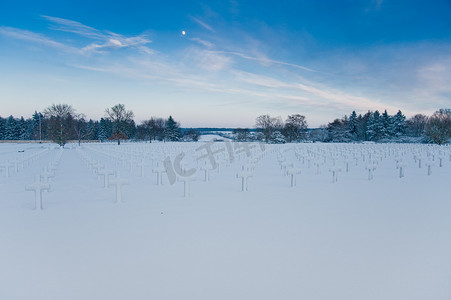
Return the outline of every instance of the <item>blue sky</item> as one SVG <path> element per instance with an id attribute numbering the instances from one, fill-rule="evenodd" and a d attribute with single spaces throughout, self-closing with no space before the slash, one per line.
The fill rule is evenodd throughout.
<path id="1" fill-rule="evenodd" d="M 287 115 L 297 113 L 305 115 L 310 126 L 315 127 L 356 110 L 358 114 L 377 109 L 395 114 L 399 108 L 408 116 L 418 113 L 432 114 L 437 109 L 451 106 L 451 0 L 417 1 L 372 0 L 352 1 L 107 1 L 36 1 L 0 0 L 0 116 L 29 116 L 53 103 L 67 103 L 88 117 L 98 119 L 104 115 L 104 109 L 121 102 L 134 112 L 137 123 L 153 116 L 167 117 L 171 115 L 185 127 L 215 126 L 224 127 L 252 127 L 257 116 L 267 114 L 285 119 Z"/>

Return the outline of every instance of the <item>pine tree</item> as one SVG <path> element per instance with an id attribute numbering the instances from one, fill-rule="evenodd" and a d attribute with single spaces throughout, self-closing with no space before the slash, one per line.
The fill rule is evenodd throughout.
<path id="1" fill-rule="evenodd" d="M 391 121 L 390 128 L 391 135 L 396 136 L 398 137 L 403 135 L 405 132 L 405 127 L 406 117 L 402 114 L 403 113 L 399 110 L 396 115 L 392 117 Z"/>
<path id="2" fill-rule="evenodd" d="M 111 121 L 107 119 L 101 118 L 99 124 L 98 135 L 98 139 L 102 141 L 108 140 L 108 139 L 112 134 L 112 125 Z"/>
<path id="3" fill-rule="evenodd" d="M 352 139 L 355 140 L 357 137 L 357 125 L 358 118 L 355 111 L 353 111 L 350 116 L 349 119 L 349 124 L 348 128 Z"/>
<path id="4" fill-rule="evenodd" d="M 6 119 L 5 119 L 1 117 L 0 118 L 0 140 L 3 140 L 5 135 Z"/>
<path id="5" fill-rule="evenodd" d="M 30 138 L 37 139 L 41 139 L 43 136 L 43 132 L 45 132 L 45 126 L 42 125 L 46 122 L 45 121 L 44 116 L 36 111 L 35 112 L 32 117 L 32 124 L 31 126 L 33 129 L 31 133 Z"/>
<path id="6" fill-rule="evenodd" d="M 29 136 L 27 134 L 27 124 L 23 116 L 17 121 L 17 139 L 22 140 L 28 140 L 29 138 Z"/>
<path id="7" fill-rule="evenodd" d="M 25 122 L 26 129 L 25 132 L 24 140 L 32 140 L 36 129 L 36 124 L 34 120 L 32 119 L 26 119 Z"/>
<path id="8" fill-rule="evenodd" d="M 383 114 L 381 116 L 381 138 L 387 138 L 391 135 L 390 132 L 391 118 L 388 113 L 386 109 Z"/>
<path id="9" fill-rule="evenodd" d="M 166 122 L 165 127 L 165 140 L 170 141 L 179 141 L 181 135 L 179 126 L 177 122 L 175 122 L 171 115 Z"/>
<path id="10" fill-rule="evenodd" d="M 347 116 L 345 116 L 341 119 L 336 119 L 332 122 L 327 125 L 328 139 L 328 141 L 335 142 L 349 142 L 351 138 L 349 130 L 349 120 Z"/>
<path id="11" fill-rule="evenodd" d="M 88 122 L 87 126 L 87 130 L 89 134 L 86 137 L 86 139 L 91 140 L 96 140 L 98 136 L 99 122 L 97 121 L 93 121 L 91 118 Z"/>
<path id="12" fill-rule="evenodd" d="M 368 120 L 367 129 L 367 138 L 372 141 L 377 141 L 382 137 L 383 129 L 382 119 L 380 114 L 378 110 L 375 111 L 375 112 L 371 114 Z"/>
<path id="13" fill-rule="evenodd" d="M 274 144 L 282 144 L 286 143 L 286 141 L 285 137 L 280 131 L 276 130 L 271 135 L 269 141 L 269 143 Z"/>
<path id="14" fill-rule="evenodd" d="M 5 132 L 4 139 L 7 140 L 17 140 L 19 137 L 18 127 L 17 125 L 17 121 L 12 115 L 7 118 L 5 126 Z"/>

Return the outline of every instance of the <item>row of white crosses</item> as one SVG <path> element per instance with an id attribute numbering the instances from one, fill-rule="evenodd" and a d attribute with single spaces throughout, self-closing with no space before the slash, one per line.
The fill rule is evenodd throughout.
<path id="1" fill-rule="evenodd" d="M 107 189 L 108 188 L 114 187 L 115 191 L 115 203 L 122 203 L 122 186 L 130 184 L 129 180 L 125 178 L 121 177 L 120 171 L 115 171 L 109 168 L 107 168 L 105 164 L 100 163 L 96 160 L 90 157 L 90 155 L 80 150 L 79 152 L 82 156 L 86 163 L 93 171 L 97 176 L 103 178 L 103 188 Z M 114 175 L 114 177 L 110 176 Z"/>
<path id="2" fill-rule="evenodd" d="M 308 162 L 308 167 L 309 169 L 312 162 L 316 168 L 316 174 L 319 175 L 321 171 L 321 166 L 328 162 L 333 166 L 330 166 L 329 171 L 332 175 L 332 182 L 338 182 L 338 175 L 343 169 L 348 173 L 351 165 L 358 166 L 360 161 L 364 164 L 364 168 L 368 173 L 368 180 L 372 180 L 374 177 L 374 172 L 377 168 L 378 164 L 390 155 L 390 147 L 377 145 L 378 146 L 368 145 L 352 145 L 343 144 L 339 145 L 333 144 L 327 144 L 319 148 L 315 145 L 311 150 L 309 145 L 298 146 L 295 150 L 295 154 L 299 161 L 303 163 Z"/>
<path id="3" fill-rule="evenodd" d="M 145 148 L 141 148 L 141 150 L 137 151 L 132 148 L 121 147 L 121 151 L 108 151 L 96 149 L 97 152 L 110 156 L 115 157 L 116 160 L 122 157 L 128 157 L 129 162 L 134 163 L 141 169 L 140 172 L 141 177 L 144 177 L 144 173 L 145 167 L 152 167 L 152 171 L 156 176 L 156 185 L 158 186 L 163 184 L 163 179 L 167 171 L 163 162 L 165 155 L 172 156 L 178 151 L 186 150 L 186 144 L 147 144 Z M 189 197 L 190 191 L 189 187 L 191 181 L 195 180 L 195 177 L 191 176 L 177 176 L 178 181 L 184 182 L 184 193 L 185 197 Z M 119 184 L 124 184 L 127 181 L 119 180 Z M 111 184 L 117 184 L 114 180 Z M 153 152 L 149 153 L 150 149 Z"/>
<path id="4" fill-rule="evenodd" d="M 240 160 L 246 160 L 246 163 L 241 166 L 241 171 L 237 172 L 236 177 L 241 179 L 241 190 L 244 192 L 248 191 L 248 180 L 253 177 L 253 173 L 259 163 L 268 155 L 275 152 L 276 150 L 273 146 L 271 150 L 267 150 L 264 152 L 258 152 L 256 148 L 251 149 L 251 153 L 247 154 L 245 158 L 244 157 Z"/>
<path id="5" fill-rule="evenodd" d="M 44 169 L 40 174 L 35 174 L 34 182 L 26 186 L 25 187 L 25 191 L 34 191 L 35 201 L 35 210 L 42 210 L 43 208 L 42 197 L 43 191 L 49 192 L 51 188 L 50 183 L 50 178 L 56 177 L 54 171 L 58 168 L 63 152 L 61 148 L 52 160 Z"/>
<path id="6" fill-rule="evenodd" d="M 277 155 L 277 159 L 280 166 L 281 170 L 283 170 L 284 176 L 289 176 L 290 180 L 290 185 L 292 188 L 296 186 L 296 180 L 297 174 L 300 174 L 302 169 L 301 170 L 300 166 L 287 159 L 286 158 L 282 151 L 278 151 Z M 302 159 L 302 161 L 305 161 L 301 155 L 294 150 L 295 155 L 298 159 Z"/>
<path id="7" fill-rule="evenodd" d="M 29 153 L 25 154 L 24 152 L 20 152 L 22 153 L 22 157 L 16 157 L 12 160 L 8 160 L 0 163 L 0 173 L 4 173 L 6 178 L 9 178 L 11 175 L 11 170 L 12 168 L 13 172 L 17 173 L 22 169 L 26 168 L 27 167 L 49 151 L 49 150 L 50 149 L 46 148 L 33 153 Z"/>
<path id="8" fill-rule="evenodd" d="M 92 148 L 97 148 L 95 151 L 111 156 L 117 161 L 119 157 L 127 157 L 134 156 L 133 160 L 137 161 L 138 168 L 141 168 L 141 175 L 143 175 L 146 166 L 152 166 L 152 172 L 156 177 L 156 185 L 162 185 L 167 170 L 163 162 L 165 157 L 175 157 L 178 153 L 185 152 L 194 152 L 194 148 L 198 147 L 202 144 L 179 144 L 160 144 L 146 144 L 138 151 L 122 147 L 114 147 L 114 151 L 106 149 L 112 146 L 91 145 Z M 197 164 L 197 173 L 202 175 L 202 181 L 209 182 L 211 178 L 213 168 L 208 160 L 196 160 L 196 156 L 188 154 L 184 161 L 186 162 Z M 216 172 L 220 174 L 221 166 L 228 166 L 231 162 L 229 157 L 230 153 L 223 151 L 216 156 Z M 253 157 L 255 152 L 258 152 L 255 145 L 251 145 L 255 147 L 243 147 L 245 150 L 235 156 L 236 160 L 247 164 L 249 155 Z M 177 174 L 177 181 L 184 183 L 184 195 L 188 198 L 190 183 L 196 179 L 196 176 L 187 177 Z M 223 143 L 218 143 L 213 146 L 215 152 L 218 147 L 224 147 Z M 152 156 L 147 152 L 152 148 Z M 155 152 L 160 152 L 161 155 L 154 155 Z"/>

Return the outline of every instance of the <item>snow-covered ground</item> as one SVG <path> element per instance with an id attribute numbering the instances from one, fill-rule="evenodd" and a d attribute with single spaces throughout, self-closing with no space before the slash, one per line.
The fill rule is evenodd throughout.
<path id="1" fill-rule="evenodd" d="M 0 144 L 0 299 L 66 299 L 247 299 L 395 299 L 451 299 L 451 147 L 423 145 L 405 145 L 299 144 L 277 145 L 241 144 L 226 141 L 221 143 L 194 143 L 110 144 L 68 145 L 63 149 L 53 145 L 25 144 Z M 35 175 L 53 173 L 49 191 L 43 191 L 43 210 L 35 210 L 35 193 L 24 189 L 35 181 Z M 120 171 L 119 176 L 129 181 L 122 188 L 120 204 L 114 187 L 104 188 L 103 170 Z M 242 191 L 242 179 L 236 175 L 248 174 L 248 191 Z M 158 170 L 165 170 L 162 184 L 157 185 Z M 184 181 L 189 177 L 190 194 L 185 197 Z M 334 169 L 337 181 L 333 182 Z"/>

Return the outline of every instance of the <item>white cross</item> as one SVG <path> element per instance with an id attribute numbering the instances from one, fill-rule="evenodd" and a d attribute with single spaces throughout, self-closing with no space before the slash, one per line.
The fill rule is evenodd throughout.
<path id="1" fill-rule="evenodd" d="M 122 201 L 122 186 L 124 185 L 128 185 L 129 183 L 130 182 L 126 179 L 120 177 L 120 173 L 118 170 L 116 173 L 116 177 L 111 180 L 110 179 L 109 186 L 115 186 L 116 195 L 116 199 L 115 203 L 121 203 Z"/>
<path id="2" fill-rule="evenodd" d="M 408 165 L 405 163 L 401 160 L 400 159 L 397 163 L 397 169 L 398 167 L 400 171 L 399 174 L 399 178 L 403 178 L 404 176 L 404 168 Z"/>
<path id="3" fill-rule="evenodd" d="M 14 166 L 13 164 L 9 162 L 7 162 L 3 163 L 1 166 L 0 164 L 0 169 L 4 169 L 5 170 L 5 174 L 7 178 L 10 177 L 9 168 Z"/>
<path id="4" fill-rule="evenodd" d="M 426 164 L 428 167 L 428 175 L 429 177 L 432 173 L 432 167 L 434 166 L 434 162 L 430 160 L 429 159 L 426 163 Z"/>
<path id="5" fill-rule="evenodd" d="M 442 155 L 441 155 L 437 158 L 439 158 L 439 167 L 443 167 L 443 160 L 446 158 Z"/>
<path id="6" fill-rule="evenodd" d="M 207 165 L 208 164 L 205 164 L 199 168 L 204 171 L 204 181 L 207 182 L 209 181 L 209 169 Z"/>
<path id="7" fill-rule="evenodd" d="M 104 180 L 104 188 L 108 188 L 109 186 L 109 175 L 113 175 L 115 171 L 107 169 L 102 169 L 97 172 L 97 173 L 99 176 L 103 176 Z"/>
<path id="8" fill-rule="evenodd" d="M 23 161 L 16 158 L 12 163 L 15 167 L 15 172 L 18 173 L 20 168 L 19 166 L 22 166 L 22 169 L 24 165 Z"/>
<path id="9" fill-rule="evenodd" d="M 320 159 L 318 159 L 314 161 L 314 163 L 317 167 L 316 174 L 320 174 L 320 168 L 323 163 L 324 162 Z"/>
<path id="10" fill-rule="evenodd" d="M 349 172 L 349 164 L 353 162 L 353 159 L 347 159 L 345 160 L 346 168 L 346 172 Z"/>
<path id="11" fill-rule="evenodd" d="M 422 157 L 421 156 L 417 156 L 418 164 L 419 168 L 423 167 L 422 166 Z"/>
<path id="12" fill-rule="evenodd" d="M 157 185 L 163 184 L 163 173 L 167 172 L 164 166 L 165 165 L 159 165 L 157 162 L 157 166 L 152 170 L 153 173 L 157 173 Z"/>
<path id="13" fill-rule="evenodd" d="M 35 182 L 25 187 L 25 190 L 30 191 L 34 191 L 35 193 L 35 209 L 40 211 L 43 207 L 42 206 L 42 191 L 45 190 L 49 191 L 50 189 L 50 184 L 41 182 L 40 177 L 40 175 L 35 175 Z"/>
<path id="14" fill-rule="evenodd" d="M 372 180 L 373 178 L 373 173 L 375 169 L 376 171 L 377 165 L 373 163 L 374 164 L 368 164 L 366 167 L 366 168 L 368 171 L 368 180 Z"/>
<path id="15" fill-rule="evenodd" d="M 97 174 L 99 170 L 103 168 L 104 166 L 101 164 L 97 162 L 95 162 L 95 163 L 91 165 L 91 167 L 93 171 L 94 174 Z"/>
<path id="16" fill-rule="evenodd" d="M 242 170 L 242 171 L 236 174 L 237 178 L 241 178 L 242 180 L 242 191 L 248 191 L 248 178 L 253 176 L 251 172 L 246 170 Z"/>
<path id="17" fill-rule="evenodd" d="M 287 176 L 288 174 L 287 170 L 291 167 L 293 167 L 293 163 L 289 162 L 285 162 L 287 161 L 281 163 L 281 167 L 284 171 L 284 175 Z"/>
<path id="18" fill-rule="evenodd" d="M 50 182 L 49 178 L 53 178 L 55 177 L 54 172 L 51 171 L 50 168 L 46 167 L 48 168 L 44 168 L 44 170 L 40 175 L 43 180 L 44 178 L 44 182 L 48 183 L 49 182 Z"/>
<path id="19" fill-rule="evenodd" d="M 287 170 L 287 174 L 290 175 L 291 179 L 291 187 L 297 186 L 296 185 L 296 175 L 299 173 L 301 173 L 301 169 L 300 168 L 292 167 Z"/>
<path id="20" fill-rule="evenodd" d="M 334 183 L 337 182 L 338 178 L 338 172 L 341 172 L 341 168 L 340 168 L 337 166 L 332 166 L 329 170 L 331 173 L 332 171 L 332 180 L 333 178 L 332 182 Z"/>
<path id="21" fill-rule="evenodd" d="M 144 177 L 144 173 L 146 165 L 147 166 L 149 166 L 149 164 L 144 161 L 146 160 L 142 159 L 141 160 L 141 161 L 137 163 L 137 166 L 141 168 L 141 177 Z"/>
<path id="22" fill-rule="evenodd" d="M 184 183 L 184 197 L 187 198 L 190 196 L 190 182 L 194 181 L 196 180 L 196 176 L 194 174 L 190 176 L 180 176 L 178 177 L 178 181 L 183 181 Z"/>

